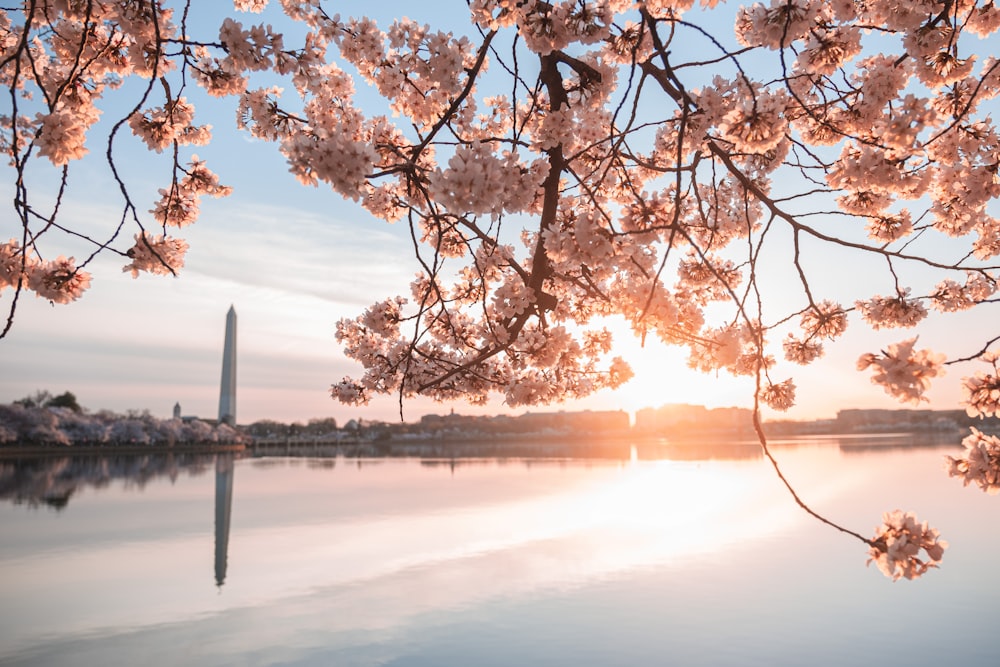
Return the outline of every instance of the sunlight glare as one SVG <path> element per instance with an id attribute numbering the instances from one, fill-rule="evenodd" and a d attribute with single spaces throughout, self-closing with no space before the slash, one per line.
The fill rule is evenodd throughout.
<path id="1" fill-rule="evenodd" d="M 717 551 L 727 544 L 778 530 L 792 518 L 789 507 L 775 503 L 768 479 L 747 470 L 721 469 L 709 463 L 662 460 L 634 462 L 622 470 L 618 480 L 575 498 L 577 511 L 589 518 L 589 530 L 597 529 L 608 534 L 638 536 L 659 558 Z"/>
<path id="2" fill-rule="evenodd" d="M 602 322 L 614 335 L 613 355 L 620 356 L 628 362 L 634 374 L 628 382 L 614 390 L 604 390 L 579 402 L 585 408 L 598 410 L 619 409 L 633 413 L 647 407 L 657 408 L 667 404 L 698 404 L 709 408 L 726 407 L 749 407 L 748 398 L 753 395 L 751 378 L 735 378 L 728 373 L 706 374 L 689 368 L 687 364 L 687 349 L 676 346 L 668 346 L 651 335 L 644 342 L 640 341 L 625 323 L 610 321 Z"/>

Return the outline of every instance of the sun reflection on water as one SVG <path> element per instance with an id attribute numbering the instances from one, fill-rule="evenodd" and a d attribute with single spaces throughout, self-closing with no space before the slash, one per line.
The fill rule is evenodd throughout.
<path id="1" fill-rule="evenodd" d="M 400 646 L 401 638 L 424 637 L 443 623 L 462 623 L 467 616 L 495 614 L 509 624 L 541 600 L 558 611 L 546 622 L 563 623 L 573 614 L 604 613 L 603 607 L 580 611 L 577 599 L 596 605 L 601 591 L 644 591 L 647 581 L 669 582 L 659 592 L 685 609 L 732 597 L 730 587 L 741 586 L 744 607 L 754 609 L 763 586 L 772 594 L 799 586 L 785 575 L 813 568 L 828 548 L 839 555 L 824 566 L 838 572 L 847 558 L 843 577 L 853 587 L 881 576 L 863 568 L 860 549 L 817 525 L 792 503 L 765 462 L 747 445 L 730 443 L 704 452 L 695 444 L 633 448 L 622 460 L 480 459 L 430 465 L 418 460 L 352 461 L 236 462 L 228 566 L 224 587 L 216 590 L 213 575 L 213 480 L 205 476 L 146 486 L 141 494 L 110 488 L 73 498 L 72 523 L 44 514 L 28 517 L 20 509 L 8 513 L 8 532 L 21 540 L 3 556 L 6 648 L 52 646 L 53 655 L 76 655 L 76 646 L 119 652 L 132 641 L 138 658 L 172 647 L 176 636 L 217 637 L 199 650 L 206 663 L 231 664 L 259 650 L 292 662 L 296 651 L 319 647 Z M 807 490 L 809 503 L 855 522 L 883 509 L 871 500 L 903 469 L 911 479 L 927 456 L 874 454 L 858 465 L 835 446 L 788 448 L 780 456 L 790 475 Z M 615 613 L 642 614 L 633 595 Z M 918 486 L 928 489 L 936 479 L 949 494 L 962 492 L 935 477 Z M 45 523 L 45 540 L 32 546 L 32 538 Z M 962 574 L 961 566 L 940 572 Z M 135 530 L 116 530 L 124 522 Z"/>

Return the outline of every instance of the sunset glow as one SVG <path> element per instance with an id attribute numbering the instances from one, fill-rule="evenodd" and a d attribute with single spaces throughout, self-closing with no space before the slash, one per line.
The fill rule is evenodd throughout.
<path id="1" fill-rule="evenodd" d="M 736 378 L 726 372 L 707 374 L 691 369 L 688 365 L 684 349 L 677 347 L 669 347 L 654 338 L 649 338 L 644 343 L 625 327 L 614 328 L 616 344 L 613 350 L 629 362 L 634 375 L 628 382 L 614 390 L 605 390 L 592 398 L 579 401 L 580 405 L 600 409 L 622 409 L 632 413 L 644 408 L 661 406 L 667 404 L 686 404 L 703 405 L 710 408 L 735 406 L 751 407 L 752 381 L 747 378 Z"/>

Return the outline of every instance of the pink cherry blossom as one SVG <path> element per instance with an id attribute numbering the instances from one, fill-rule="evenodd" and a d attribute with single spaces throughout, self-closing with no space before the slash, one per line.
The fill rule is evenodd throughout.
<path id="1" fill-rule="evenodd" d="M 923 575 L 931 568 L 936 568 L 942 559 L 944 550 L 948 547 L 948 543 L 940 539 L 938 531 L 928 526 L 927 522 L 918 522 L 916 514 L 895 510 L 883 514 L 883 523 L 876 528 L 869 551 L 869 564 L 873 562 L 884 575 L 897 582 L 900 578 L 914 579 Z"/>
<path id="2" fill-rule="evenodd" d="M 986 353 L 980 359 L 992 366 L 992 372 L 987 373 L 978 370 L 974 375 L 962 379 L 965 396 L 965 402 L 967 413 L 973 417 L 981 417 L 1000 416 L 1000 370 L 997 365 L 1000 361 L 1000 355 L 993 353 Z"/>
<path id="3" fill-rule="evenodd" d="M 895 297 L 876 296 L 866 301 L 857 301 L 856 305 L 865 320 L 875 329 L 898 327 L 913 327 L 927 315 L 927 310 L 919 300 L 907 298 L 909 291 L 908 289 Z"/>
<path id="4" fill-rule="evenodd" d="M 824 352 L 823 344 L 815 339 L 800 340 L 790 333 L 782 343 L 785 358 L 790 361 L 802 365 L 808 364 L 822 356 Z"/>
<path id="5" fill-rule="evenodd" d="M 925 349 L 913 350 L 917 338 L 912 338 L 889 346 L 879 355 L 868 353 L 861 356 L 857 363 L 858 370 L 873 368 L 872 382 L 883 386 L 886 392 L 900 400 L 918 404 L 925 399 L 924 394 L 929 387 L 931 379 L 944 373 L 942 366 L 945 356 Z"/>
<path id="6" fill-rule="evenodd" d="M 11 239 L 4 243 L 0 243 L 0 290 L 6 287 L 16 287 L 19 282 L 24 282 L 24 278 L 34 272 L 37 262 L 34 256 L 22 249 L 17 239 Z"/>
<path id="7" fill-rule="evenodd" d="M 802 315 L 800 327 L 808 338 L 819 337 L 834 339 L 842 335 L 848 326 L 847 314 L 841 305 L 829 300 L 824 300 L 807 309 Z"/>
<path id="8" fill-rule="evenodd" d="M 794 405 L 795 399 L 795 383 L 790 379 L 777 383 L 770 383 L 760 391 L 760 399 L 770 407 L 779 411 L 786 411 Z"/>
<path id="9" fill-rule="evenodd" d="M 65 304 L 80 298 L 91 282 L 91 276 L 88 272 L 77 269 L 73 257 L 68 258 L 61 256 L 54 260 L 36 263 L 28 275 L 28 287 L 34 291 L 38 297 L 46 299 L 59 304 Z"/>
<path id="10" fill-rule="evenodd" d="M 188 244 L 184 240 L 176 238 L 169 238 L 163 235 L 150 235 L 144 233 L 135 235 L 135 245 L 126 253 L 132 261 L 123 268 L 123 272 L 131 272 L 133 278 L 138 277 L 139 273 L 143 271 L 155 274 L 168 275 L 176 275 L 177 271 L 184 266 L 184 255 L 188 248 Z"/>
<path id="11" fill-rule="evenodd" d="M 88 153 L 85 144 L 87 126 L 79 122 L 79 118 L 69 108 L 45 115 L 39 115 L 40 125 L 40 131 L 36 140 L 40 155 L 48 157 L 54 166 L 63 166 L 72 160 L 78 160 Z"/>
<path id="12" fill-rule="evenodd" d="M 1000 491 L 1000 438 L 994 435 L 987 435 L 972 427 L 970 435 L 965 437 L 962 442 L 966 449 L 960 456 L 945 456 L 946 467 L 949 476 L 961 478 L 964 485 L 974 484 L 989 495 L 997 495 Z"/>
<path id="13" fill-rule="evenodd" d="M 174 143 L 182 144 L 203 145 L 208 143 L 211 138 L 210 128 L 206 126 L 195 126 L 191 124 L 194 118 L 195 108 L 182 97 L 168 103 L 163 107 L 132 115 L 128 121 L 133 132 L 143 140 L 151 150 L 159 153 Z"/>

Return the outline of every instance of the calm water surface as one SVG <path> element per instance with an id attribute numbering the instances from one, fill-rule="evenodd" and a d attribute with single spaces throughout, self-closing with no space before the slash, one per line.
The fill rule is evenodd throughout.
<path id="1" fill-rule="evenodd" d="M 1000 573 L 1000 497 L 989 497 L 944 476 L 941 460 L 954 447 L 897 448 L 836 439 L 800 442 L 776 448 L 786 473 L 816 510 L 864 534 L 871 534 L 885 509 L 910 509 L 936 527 L 951 544 L 940 569 L 917 581 L 891 582 L 866 564 L 865 545 L 817 523 L 796 507 L 753 445 L 642 447 L 620 459 L 376 459 L 242 458 L 74 460 L 0 466 L 0 665 L 296 665 L 397 666 L 546 665 L 1000 665 Z"/>

